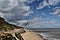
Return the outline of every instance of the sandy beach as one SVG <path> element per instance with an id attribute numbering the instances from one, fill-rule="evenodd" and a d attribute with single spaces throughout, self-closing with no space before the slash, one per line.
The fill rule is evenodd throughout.
<path id="1" fill-rule="evenodd" d="M 25 40 L 43 40 L 43 38 L 37 34 L 38 33 L 26 31 L 26 33 L 21 34 L 24 39 Z"/>

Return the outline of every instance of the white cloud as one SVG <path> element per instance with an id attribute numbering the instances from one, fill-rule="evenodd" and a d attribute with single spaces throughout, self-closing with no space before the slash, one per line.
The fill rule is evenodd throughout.
<path id="1" fill-rule="evenodd" d="M 19 26 L 26 26 L 22 24 L 27 24 L 28 20 L 19 20 L 19 21 L 15 23 Z"/>
<path id="2" fill-rule="evenodd" d="M 28 0 L 20 0 L 20 2 L 26 2 Z"/>
<path id="3" fill-rule="evenodd" d="M 50 5 L 45 1 L 44 1 L 40 3 L 38 8 L 36 9 L 40 9 L 45 8 L 43 7 Z"/>
<path id="4" fill-rule="evenodd" d="M 60 9 L 56 9 L 58 10 L 54 10 L 56 11 L 51 14 L 57 15 L 60 14 Z"/>
<path id="5" fill-rule="evenodd" d="M 36 8 L 38 9 L 42 9 L 46 6 L 49 6 L 47 7 L 52 8 L 48 5 L 53 5 L 51 6 L 57 5 L 60 1 L 60 0 L 48 0 L 48 2 L 45 0 L 38 5 L 40 6 Z"/>
<path id="6" fill-rule="evenodd" d="M 35 13 L 31 10 L 28 12 L 23 14 L 24 16 L 28 16 L 33 13 Z"/>
<path id="7" fill-rule="evenodd" d="M 9 6 L 7 5 L 6 4 L 8 4 L 8 3 L 6 3 L 6 4 L 1 2 L 8 2 L 3 0 L 3 1 L 0 1 L 0 12 L 2 12 L 2 13 L 9 15 L 9 14 L 17 14 L 17 13 L 21 15 L 25 14 L 25 13 L 28 13 L 29 14 L 30 11 L 30 7 L 29 6 L 27 6 L 23 3 L 28 0 L 8 0 L 10 3 Z M 2 7 L 4 7 L 3 9 Z M 1 7 L 1 6 L 3 6 Z M 20 2 L 19 2 L 20 1 Z M 3 4 L 3 5 L 2 4 Z M 4 4 L 5 4 L 5 5 Z M 9 7 L 10 6 L 10 7 Z M 5 8 L 6 7 L 6 8 Z M 6 12 L 6 13 L 5 13 Z"/>
<path id="8" fill-rule="evenodd" d="M 26 2 L 31 3 L 36 0 L 20 0 L 20 2 Z"/>
<path id="9" fill-rule="evenodd" d="M 51 13 L 50 11 L 50 14 L 58 16 L 60 16 L 60 7 L 57 7 L 53 9 Z"/>
<path id="10" fill-rule="evenodd" d="M 0 1 L 0 13 L 3 13 L 3 15 L 2 16 L 5 15 L 5 16 L 8 16 L 9 15 L 9 17 L 12 16 L 12 13 L 13 15 L 17 15 L 18 16 L 18 15 L 22 15 L 26 13 L 29 14 L 28 12 L 30 12 L 30 7 L 29 6 L 27 6 L 24 3 L 26 0 L 8 0 L 9 2 L 11 2 L 9 6 L 7 5 L 6 4 L 4 5 L 4 3 L 1 2 L 8 2 L 3 0 L 3 1 Z M 1 8 L 6 6 L 6 8 Z M 19 2 L 20 1 L 20 3 Z M 2 5 L 3 4 L 3 6 Z M 8 3 L 7 3 L 8 4 Z M 2 7 L 1 6 L 2 6 Z M 9 7 L 10 6 L 10 7 Z"/>
<path id="11" fill-rule="evenodd" d="M 6 19 L 6 21 L 8 21 L 9 23 L 15 24 L 15 25 L 20 25 L 20 24 L 22 25 L 27 22 L 27 20 L 23 20 L 22 22 L 21 19 L 22 16 L 29 16 L 30 14 L 34 12 L 32 10 L 30 10 L 30 7 L 26 5 L 24 2 L 29 2 L 29 3 L 34 2 L 30 0 L 31 2 L 29 2 L 29 0 L 3 0 L 2 1 L 0 0 L 0 17 L 4 17 Z M 10 3 L 7 2 L 7 1 L 9 1 Z M 2 3 L 2 2 L 5 2 L 5 3 Z M 7 4 L 9 4 L 8 6 Z M 6 2 L 7 2 L 7 3 Z M 5 5 L 4 5 L 5 4 Z M 3 8 L 4 7 L 4 8 Z"/>
<path id="12" fill-rule="evenodd" d="M 20 26 L 20 25 L 23 25 L 25 23 L 29 22 L 29 24 L 28 27 L 41 27 L 41 26 L 50 26 L 51 25 L 51 26 L 57 26 L 58 25 L 59 26 L 59 23 L 57 23 L 57 21 L 55 19 L 54 20 L 50 20 L 50 21 L 44 21 L 44 20 L 49 20 L 49 18 L 46 18 L 45 19 L 41 17 L 35 17 L 34 19 L 31 20 L 20 20 L 21 16 L 29 16 L 30 14 L 34 12 L 32 10 L 30 10 L 30 7 L 24 4 L 24 2 L 26 2 L 26 1 L 30 3 L 36 0 L 32 0 L 32 1 L 30 0 L 30 1 L 27 0 L 20 0 L 18 1 L 18 0 L 10 0 L 11 1 L 11 4 L 10 5 L 11 5 L 11 7 L 8 7 L 8 10 L 6 9 L 2 10 L 0 6 L 0 15 L 1 17 L 5 17 L 7 20 L 10 21 L 10 24 L 12 22 L 12 24 L 15 24 Z M 45 6 L 48 6 L 48 5 L 54 5 L 55 4 L 54 1 L 50 4 L 50 3 L 52 0 L 51 1 L 49 0 L 49 3 L 47 3 L 46 1 L 44 1 L 42 3 L 40 3 L 39 7 L 37 9 L 41 9 L 44 8 Z M 58 12 L 57 12 L 57 10 L 53 13 L 58 14 L 58 12 L 60 12 L 60 11 L 59 11 L 60 9 L 58 10 Z M 42 15 L 46 15 L 44 13 Z M 0 1 L 0 2 L 2 2 Z M 1 5 L 1 3 L 0 4 Z M 6 5 L 5 5 L 6 6 Z M 50 7 L 50 6 L 49 6 Z M 13 22 L 12 22 L 13 21 Z"/>
<path id="13" fill-rule="evenodd" d="M 18 5 L 18 1 L 16 0 L 1 0 L 3 1 L 0 0 L 0 10 L 6 10 L 11 9 L 16 6 Z"/>
<path id="14" fill-rule="evenodd" d="M 32 28 L 30 27 L 35 28 L 56 28 L 60 26 L 60 24 L 59 26 L 60 22 L 57 21 L 59 20 L 53 19 L 46 18 L 38 17 L 33 18 L 35 19 L 29 20 L 29 24 L 28 27 Z"/>
<path id="15" fill-rule="evenodd" d="M 31 3 L 36 0 L 26 0 L 26 2 Z"/>
<path id="16" fill-rule="evenodd" d="M 60 0 L 49 0 L 48 3 L 49 1 L 49 5 L 55 5 L 59 3 L 60 1 Z"/>
<path id="17" fill-rule="evenodd" d="M 31 10 L 30 9 L 30 7 L 28 6 L 22 8 L 25 9 L 27 11 Z"/>
<path id="18" fill-rule="evenodd" d="M 3 17 L 4 16 L 3 13 L 0 13 L 0 17 Z"/>

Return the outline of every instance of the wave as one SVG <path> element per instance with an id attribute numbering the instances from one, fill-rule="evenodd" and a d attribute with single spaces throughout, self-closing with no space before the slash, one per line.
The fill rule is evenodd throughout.
<path id="1" fill-rule="evenodd" d="M 42 35 L 45 40 L 60 40 L 60 34 L 56 34 L 52 32 L 42 32 L 38 34 Z"/>

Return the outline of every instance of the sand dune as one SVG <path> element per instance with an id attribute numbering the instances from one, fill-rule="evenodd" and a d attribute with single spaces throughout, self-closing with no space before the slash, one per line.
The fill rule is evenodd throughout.
<path id="1" fill-rule="evenodd" d="M 21 34 L 24 39 L 25 40 L 43 40 L 43 38 L 38 35 L 36 35 L 38 34 L 34 32 L 30 32 L 26 31 L 28 32 Z"/>

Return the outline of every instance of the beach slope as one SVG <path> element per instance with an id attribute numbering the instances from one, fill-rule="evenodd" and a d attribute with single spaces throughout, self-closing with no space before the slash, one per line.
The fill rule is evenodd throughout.
<path id="1" fill-rule="evenodd" d="M 39 35 L 37 33 L 33 32 L 26 31 L 26 33 L 21 34 L 24 39 L 25 40 L 43 40 L 43 38 Z"/>

